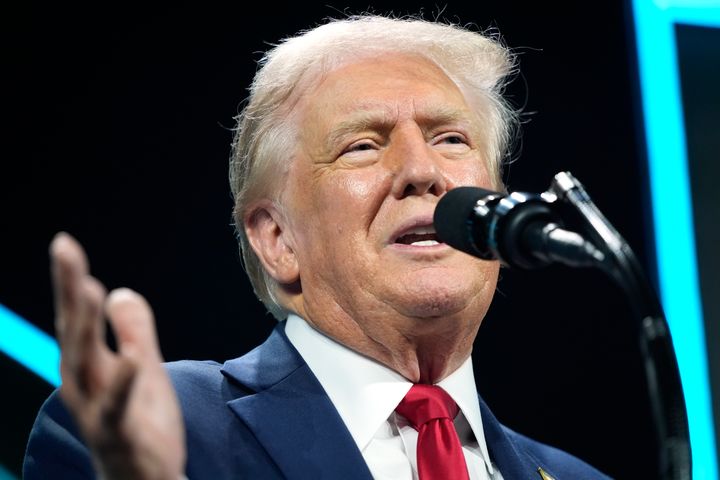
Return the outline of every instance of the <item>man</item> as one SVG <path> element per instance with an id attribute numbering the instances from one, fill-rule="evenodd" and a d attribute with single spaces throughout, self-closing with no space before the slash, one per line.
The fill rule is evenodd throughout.
<path id="1" fill-rule="evenodd" d="M 252 84 L 249 102 L 240 117 L 230 171 L 242 256 L 257 295 L 281 322 L 268 340 L 249 354 L 221 365 L 211 362 L 177 362 L 162 366 L 149 305 L 138 294 L 122 288 L 107 295 L 98 281 L 90 276 L 82 248 L 66 234 L 58 234 L 51 247 L 57 302 L 57 332 L 62 348 L 62 388 L 42 408 L 32 433 L 25 462 L 25 478 L 170 478 L 356 478 L 589 479 L 606 477 L 574 457 L 502 428 L 476 393 L 470 356 L 474 339 L 494 293 L 499 264 L 472 258 L 437 241 L 431 220 L 436 203 L 449 189 L 465 185 L 501 189 L 500 166 L 515 116 L 500 98 L 503 81 L 513 69 L 511 54 L 496 41 L 458 27 L 420 21 L 367 16 L 335 21 L 287 40 L 268 53 Z M 107 315 L 118 339 L 118 353 L 111 352 L 104 343 L 102 315 Z"/>

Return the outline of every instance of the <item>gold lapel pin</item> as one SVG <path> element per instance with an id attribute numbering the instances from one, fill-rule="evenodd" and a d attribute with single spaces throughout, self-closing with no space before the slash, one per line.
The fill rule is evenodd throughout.
<path id="1" fill-rule="evenodd" d="M 541 468 L 539 467 L 538 467 L 537 471 L 542 479 L 543 480 L 556 480 Z"/>

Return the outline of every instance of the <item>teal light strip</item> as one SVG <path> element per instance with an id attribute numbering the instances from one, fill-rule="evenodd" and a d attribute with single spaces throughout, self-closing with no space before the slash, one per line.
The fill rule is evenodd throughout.
<path id="1" fill-rule="evenodd" d="M 688 413 L 693 464 L 693 479 L 718 480 L 718 472 L 702 308 L 698 280 L 690 186 L 687 163 L 686 142 L 674 26 L 678 23 L 693 25 L 720 27 L 720 1 L 681 0 L 633 0 L 633 4 L 637 41 L 639 70 L 646 135 L 661 298 L 670 328 L 679 366 Z"/>
<path id="2" fill-rule="evenodd" d="M 57 386 L 61 383 L 59 370 L 60 352 L 57 342 L 51 337 L 7 308 L 0 304 L 0 350 L 8 356 L 26 367 L 52 385 Z"/>
<path id="3" fill-rule="evenodd" d="M 0 466 L 0 480 L 17 480 L 17 477 L 12 474 L 11 472 L 1 465 Z"/>

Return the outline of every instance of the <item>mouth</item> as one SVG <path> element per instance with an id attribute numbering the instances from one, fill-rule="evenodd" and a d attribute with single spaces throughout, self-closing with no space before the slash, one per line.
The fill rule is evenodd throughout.
<path id="1" fill-rule="evenodd" d="M 389 244 L 395 247 L 403 249 L 424 249 L 433 250 L 445 245 L 438 237 L 433 224 L 431 216 L 421 216 L 410 219 L 406 222 L 392 235 Z"/>
<path id="2" fill-rule="evenodd" d="M 397 244 L 421 247 L 427 247 L 441 244 L 438 238 L 434 228 L 431 224 L 426 226 L 420 226 L 412 228 L 398 236 L 393 243 Z"/>

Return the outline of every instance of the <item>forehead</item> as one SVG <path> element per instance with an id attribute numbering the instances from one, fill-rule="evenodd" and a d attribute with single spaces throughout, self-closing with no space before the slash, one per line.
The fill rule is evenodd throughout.
<path id="1" fill-rule="evenodd" d="M 319 76 L 297 104 L 297 112 L 313 125 L 336 122 L 338 116 L 359 116 L 371 114 L 392 117 L 408 115 L 472 116 L 468 103 L 459 88 L 440 67 L 428 59 L 415 55 L 393 54 L 383 54 L 371 58 L 367 57 L 347 62 Z"/>

